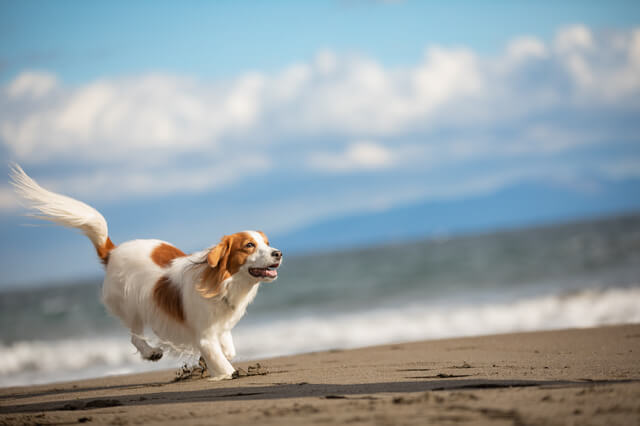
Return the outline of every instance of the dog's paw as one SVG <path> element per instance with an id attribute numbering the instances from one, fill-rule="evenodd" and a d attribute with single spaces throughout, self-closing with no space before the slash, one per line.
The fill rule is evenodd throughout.
<path id="1" fill-rule="evenodd" d="M 224 380 L 228 380 L 233 378 L 233 374 L 223 374 L 219 375 L 208 378 L 208 381 L 215 382 L 221 381 Z"/>
<path id="2" fill-rule="evenodd" d="M 144 356 L 142 357 L 146 360 L 152 361 L 154 362 L 160 360 L 163 356 L 163 352 L 160 348 L 155 348 Z"/>

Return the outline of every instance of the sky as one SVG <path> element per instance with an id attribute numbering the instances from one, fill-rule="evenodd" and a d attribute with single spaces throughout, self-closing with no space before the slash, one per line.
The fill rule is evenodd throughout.
<path id="1" fill-rule="evenodd" d="M 278 1 L 162 2 L 0 1 L 0 173 L 7 177 L 9 162 L 16 162 L 45 187 L 87 201 L 106 216 L 114 242 L 138 238 L 160 238 L 188 251 L 210 246 L 222 235 L 245 229 L 262 229 L 272 238 L 333 218 L 383 211 L 426 201 L 461 200 L 498 191 L 526 182 L 540 182 L 578 192 L 606 192 L 609 185 L 640 180 L 640 3 L 633 1 L 450 1 L 446 2 L 341 0 L 318 2 Z M 47 226 L 32 226 L 6 180 L 0 180 L 0 286 L 39 282 L 56 282 L 101 274 L 89 243 L 79 234 Z"/>

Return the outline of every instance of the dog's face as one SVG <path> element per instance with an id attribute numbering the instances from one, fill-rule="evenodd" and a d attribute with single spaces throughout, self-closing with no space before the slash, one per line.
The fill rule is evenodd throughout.
<path id="1" fill-rule="evenodd" d="M 200 289 L 204 297 L 213 297 L 221 292 L 221 285 L 223 281 L 232 276 L 239 274 L 248 280 L 267 282 L 273 281 L 278 277 L 277 268 L 282 264 L 282 255 L 281 251 L 271 247 L 265 234 L 260 231 L 245 231 L 223 237 L 218 245 L 212 248 L 206 258 L 210 268 L 205 275 Z"/>
<path id="2" fill-rule="evenodd" d="M 268 239 L 264 233 L 260 231 L 245 231 L 228 236 L 230 251 L 228 264 L 228 268 L 232 275 L 235 273 L 245 273 L 252 277 L 262 281 L 270 282 L 275 280 L 278 275 L 277 269 L 282 262 L 282 255 L 281 251 L 270 246 Z"/>

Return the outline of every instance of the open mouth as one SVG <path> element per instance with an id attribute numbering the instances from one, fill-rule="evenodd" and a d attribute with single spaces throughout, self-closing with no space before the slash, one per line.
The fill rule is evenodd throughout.
<path id="1" fill-rule="evenodd" d="M 279 265 L 279 263 L 263 268 L 249 268 L 248 270 L 249 274 L 257 278 L 268 278 L 273 279 L 277 278 L 278 274 L 277 269 L 276 269 Z"/>

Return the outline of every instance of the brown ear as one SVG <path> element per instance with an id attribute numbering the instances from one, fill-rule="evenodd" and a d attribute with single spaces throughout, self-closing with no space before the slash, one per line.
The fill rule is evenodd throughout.
<path id="1" fill-rule="evenodd" d="M 207 257 L 208 264 L 212 268 L 216 268 L 225 255 L 227 250 L 227 245 L 224 240 L 217 245 L 212 249 L 210 251 Z"/>
<path id="2" fill-rule="evenodd" d="M 223 290 L 222 282 L 230 275 L 227 269 L 227 266 L 231 242 L 229 237 L 225 236 L 219 244 L 212 248 L 207 256 L 207 261 L 209 265 L 202 274 L 201 280 L 197 287 L 202 296 L 206 298 L 212 298 L 220 294 Z"/>

